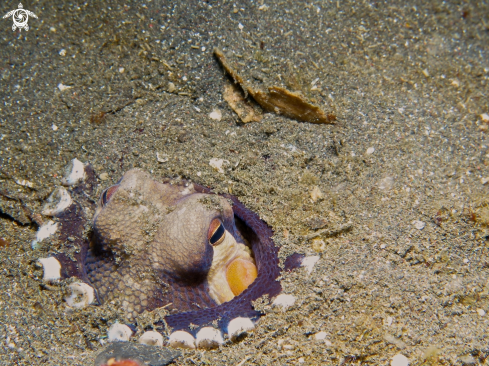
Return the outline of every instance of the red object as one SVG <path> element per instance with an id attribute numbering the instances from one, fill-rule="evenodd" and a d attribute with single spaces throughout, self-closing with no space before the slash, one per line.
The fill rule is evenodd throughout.
<path id="1" fill-rule="evenodd" d="M 141 366 L 138 362 L 131 360 L 127 360 L 115 361 L 114 359 L 110 359 L 106 365 L 102 365 L 105 366 Z"/>

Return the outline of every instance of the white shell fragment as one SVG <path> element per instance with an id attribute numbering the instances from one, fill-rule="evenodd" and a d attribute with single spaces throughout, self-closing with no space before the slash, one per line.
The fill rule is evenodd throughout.
<path id="1" fill-rule="evenodd" d="M 83 308 L 93 303 L 94 299 L 94 289 L 89 285 L 85 283 L 81 282 L 77 282 L 69 285 L 68 287 L 71 291 L 71 295 L 65 298 L 67 305 L 73 308 Z"/>
<path id="2" fill-rule="evenodd" d="M 42 210 L 42 214 L 49 216 L 54 216 L 62 212 L 66 209 L 72 204 L 72 200 L 70 195 L 66 189 L 62 187 L 58 187 L 58 188 L 54 190 L 48 198 Z"/>
<path id="3" fill-rule="evenodd" d="M 382 190 L 390 190 L 394 184 L 394 178 L 392 177 L 386 177 L 379 181 L 379 183 L 378 188 Z"/>
<path id="4" fill-rule="evenodd" d="M 301 266 L 305 267 L 308 274 L 311 274 L 315 265 L 318 261 L 321 258 L 318 256 L 309 256 L 302 259 Z"/>
<path id="5" fill-rule="evenodd" d="M 209 162 L 209 165 L 215 169 L 220 173 L 224 173 L 224 171 L 222 167 L 224 162 L 227 162 L 229 165 L 229 161 L 221 159 L 216 158 L 212 158 Z"/>
<path id="6" fill-rule="evenodd" d="M 321 331 L 317 333 L 314 336 L 314 338 L 317 340 L 322 340 L 326 339 L 327 333 L 323 331 Z"/>
<path id="7" fill-rule="evenodd" d="M 25 187 L 32 188 L 34 187 L 34 184 L 31 182 L 30 181 L 17 179 L 16 181 L 15 179 L 15 183 L 17 184 Z"/>
<path id="8" fill-rule="evenodd" d="M 58 228 L 58 223 L 57 223 L 53 221 L 48 221 L 48 222 L 41 226 L 37 232 L 36 235 L 36 239 L 32 241 L 31 246 L 35 250 L 38 243 L 54 234 L 55 234 Z"/>
<path id="9" fill-rule="evenodd" d="M 108 341 L 111 342 L 118 342 L 123 341 L 121 342 L 129 341 L 130 338 L 132 334 L 132 330 L 126 325 L 118 323 L 115 323 L 109 328 L 108 333 Z"/>
<path id="10" fill-rule="evenodd" d="M 54 257 L 49 257 L 47 258 L 42 258 L 38 259 L 39 264 L 43 267 L 43 280 L 46 281 L 55 281 L 60 279 L 61 277 L 60 270 L 61 272 L 61 265 L 59 261 Z"/>
<path id="11" fill-rule="evenodd" d="M 174 348 L 178 348 L 195 349 L 196 347 L 195 343 L 195 339 L 190 333 L 183 331 L 175 331 L 170 335 L 169 340 L 169 345 Z"/>
<path id="12" fill-rule="evenodd" d="M 156 153 L 157 159 L 157 161 L 161 163 L 167 162 L 169 161 L 169 157 L 168 154 L 163 154 L 165 153 L 160 154 L 159 152 Z"/>
<path id="13" fill-rule="evenodd" d="M 246 334 L 250 331 L 255 327 L 253 322 L 250 318 L 244 317 L 238 317 L 232 320 L 231 320 L 228 326 L 228 334 L 229 338 L 233 341 L 237 340 L 241 336 Z"/>
<path id="14" fill-rule="evenodd" d="M 74 185 L 84 180 L 85 178 L 85 168 L 84 164 L 80 161 L 74 157 L 71 161 L 66 168 L 65 176 L 61 181 L 63 185 L 68 186 Z"/>
<path id="15" fill-rule="evenodd" d="M 293 295 L 281 294 L 277 296 L 273 302 L 274 307 L 275 306 L 281 306 L 283 311 L 285 311 L 290 307 L 294 305 L 296 299 Z"/>
<path id="16" fill-rule="evenodd" d="M 207 349 L 211 349 L 219 347 L 224 341 L 222 335 L 220 331 L 214 328 L 210 327 L 204 327 L 197 333 L 196 342 L 197 347 Z"/>
<path id="17" fill-rule="evenodd" d="M 488 123 L 489 121 L 489 114 L 485 113 L 484 113 L 480 115 L 482 121 Z"/>
<path id="18" fill-rule="evenodd" d="M 407 366 L 409 365 L 409 361 L 404 355 L 400 354 L 396 354 L 392 359 L 390 365 L 393 366 Z"/>
<path id="19" fill-rule="evenodd" d="M 60 91 L 62 92 L 68 89 L 72 88 L 72 86 L 65 85 L 61 83 L 60 82 L 57 86 Z"/>
<path id="20" fill-rule="evenodd" d="M 416 229 L 421 230 L 425 227 L 425 222 L 417 220 L 416 220 L 412 222 L 413 225 Z"/>
<path id="21" fill-rule="evenodd" d="M 220 121 L 222 117 L 222 114 L 220 110 L 218 109 L 214 109 L 209 115 L 210 118 L 215 120 Z"/>
<path id="22" fill-rule="evenodd" d="M 159 332 L 153 331 L 146 331 L 139 339 L 139 343 L 148 345 L 153 346 L 163 346 L 163 337 Z"/>
<path id="23" fill-rule="evenodd" d="M 310 194 L 311 198 L 311 199 L 314 203 L 319 199 L 323 197 L 323 193 L 321 191 L 318 186 L 314 186 Z"/>

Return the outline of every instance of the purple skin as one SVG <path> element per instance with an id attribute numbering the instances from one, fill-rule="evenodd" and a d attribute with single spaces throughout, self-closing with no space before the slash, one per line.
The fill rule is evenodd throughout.
<path id="1" fill-rule="evenodd" d="M 237 317 L 248 317 L 255 321 L 263 314 L 253 309 L 252 302 L 265 294 L 272 298 L 281 293 L 281 285 L 277 279 L 281 271 L 279 265 L 278 250 L 271 238 L 273 233 L 270 227 L 255 213 L 246 208 L 234 195 L 221 195 L 233 201 L 232 207 L 238 229 L 251 245 L 257 267 L 258 275 L 254 282 L 243 292 L 230 301 L 217 306 L 173 314 L 166 316 L 164 321 L 174 330 L 185 330 L 195 335 L 199 328 L 206 326 L 217 320 L 220 329 L 226 333 L 229 321 Z M 91 167 L 86 166 L 87 180 L 73 188 L 71 192 L 74 203 L 66 210 L 57 216 L 60 227 L 59 240 L 67 245 L 54 256 L 60 261 L 62 267 L 61 274 L 62 278 L 76 277 L 90 284 L 87 274 L 86 262 L 90 241 L 85 228 L 90 219 L 86 217 L 84 208 L 89 207 L 93 213 L 95 202 L 89 198 L 95 182 L 95 175 Z M 285 261 L 285 270 L 291 270 L 300 266 L 303 256 L 294 254 Z M 200 193 L 213 194 L 210 189 L 193 183 L 195 190 Z M 164 325 L 162 321 L 155 324 L 156 330 L 163 329 Z M 68 255 L 64 253 L 70 248 L 73 254 L 73 247 L 78 249 L 74 254 Z M 191 324 L 198 326 L 191 328 Z"/>

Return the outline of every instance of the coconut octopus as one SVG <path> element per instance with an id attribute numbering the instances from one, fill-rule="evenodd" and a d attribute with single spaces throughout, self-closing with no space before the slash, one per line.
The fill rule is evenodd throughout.
<path id="1" fill-rule="evenodd" d="M 48 200 L 43 213 L 55 219 L 41 228 L 37 236 L 46 227 L 53 228 L 62 246 L 49 257 L 40 259 L 46 281 L 75 277 L 79 280 L 68 285 L 73 294 L 65 299 L 68 305 L 75 308 L 114 302 L 121 305 L 128 319 L 135 322 L 139 313 L 164 307 L 170 312 L 163 320 L 172 331 L 168 341 L 170 346 L 192 348 L 210 348 L 218 346 L 224 342 L 221 331 L 234 341 L 253 328 L 261 313 L 253 308 L 252 302 L 264 295 L 274 298 L 281 292 L 278 250 L 271 238 L 273 233 L 270 227 L 232 195 L 216 195 L 208 188 L 188 181 L 156 180 L 143 170 L 133 169 L 125 173 L 118 183 L 104 190 L 97 203 L 89 198 L 97 181 L 92 168 L 74 159 L 63 184 L 72 187 L 69 191 L 62 187 L 55 191 Z M 143 343 L 163 344 L 163 337 L 156 331 L 165 329 L 162 321 L 154 325 L 155 331 L 148 331 L 139 339 Z M 115 323 L 109 332 L 109 337 L 117 340 L 128 339 L 132 332 L 129 326 Z M 301 265 L 301 256 L 294 255 L 284 263 L 287 270 Z"/>

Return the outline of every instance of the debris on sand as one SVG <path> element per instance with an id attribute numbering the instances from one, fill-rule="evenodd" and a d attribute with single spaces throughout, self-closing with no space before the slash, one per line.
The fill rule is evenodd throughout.
<path id="1" fill-rule="evenodd" d="M 213 52 L 225 70 L 243 90 L 246 96 L 249 95 L 267 112 L 273 112 L 300 121 L 314 123 L 334 123 L 337 117 L 333 114 L 327 114 L 317 106 L 313 105 L 305 98 L 301 94 L 292 92 L 281 87 L 275 86 L 269 87 L 267 92 L 260 90 L 256 90 L 246 83 L 240 75 L 230 66 L 221 50 L 216 48 Z M 224 97 L 242 120 L 244 122 L 250 122 L 258 119 L 258 113 L 249 103 L 248 106 L 254 111 L 251 111 L 235 103 L 242 112 L 238 113 L 233 105 Z"/>
<path id="2" fill-rule="evenodd" d="M 261 121 L 262 117 L 262 112 L 260 108 L 256 105 L 254 105 L 248 101 L 246 99 L 239 87 L 234 84 L 230 83 L 225 85 L 223 96 L 226 101 L 233 110 L 239 117 L 243 123 L 253 122 L 257 122 Z"/>

